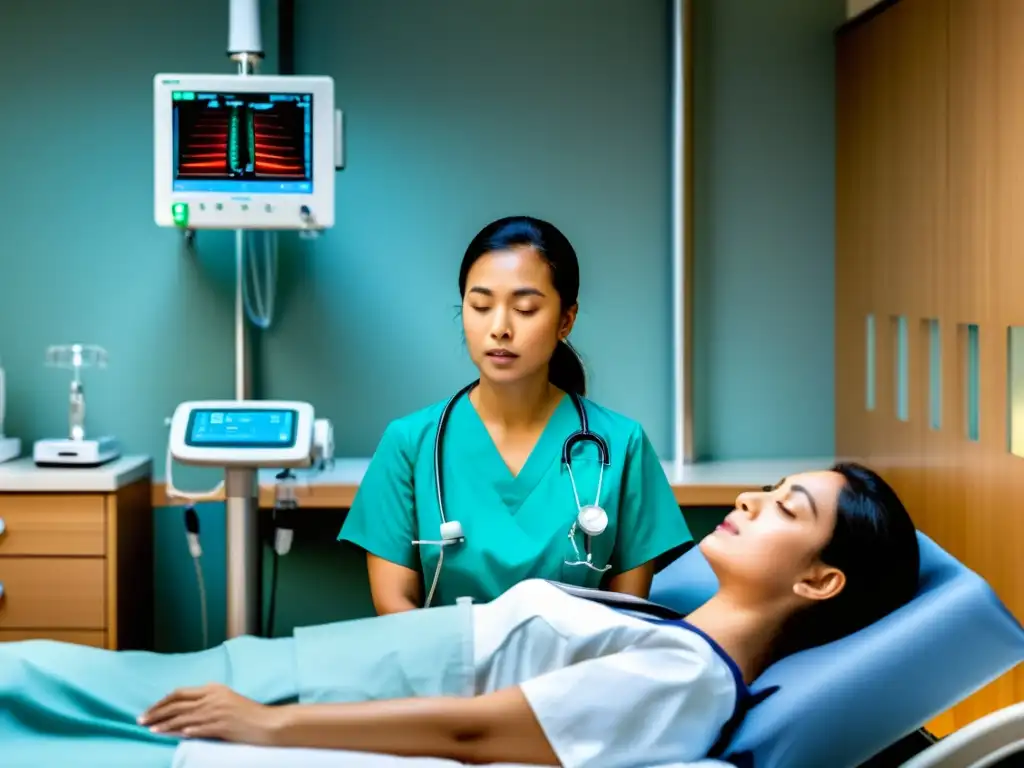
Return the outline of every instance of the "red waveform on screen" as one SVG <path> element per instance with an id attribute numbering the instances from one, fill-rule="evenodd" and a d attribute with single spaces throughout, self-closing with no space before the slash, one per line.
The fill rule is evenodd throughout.
<path id="1" fill-rule="evenodd" d="M 179 148 L 177 174 L 179 179 L 203 179 L 305 180 L 307 176 L 305 152 L 305 111 L 292 105 L 281 104 L 271 110 L 243 108 L 215 107 L 184 111 L 180 116 Z"/>
<path id="2" fill-rule="evenodd" d="M 223 177 L 228 171 L 229 116 L 226 111 L 213 110 L 198 117 L 193 128 L 182 139 L 185 144 L 180 153 L 179 168 L 179 176 L 188 178 Z"/>
<path id="3" fill-rule="evenodd" d="M 254 120 L 255 146 L 255 172 L 257 177 L 279 179 L 305 179 L 304 144 L 304 137 L 301 131 L 301 125 L 297 119 L 287 119 L 279 113 L 262 112 L 255 115 Z"/>

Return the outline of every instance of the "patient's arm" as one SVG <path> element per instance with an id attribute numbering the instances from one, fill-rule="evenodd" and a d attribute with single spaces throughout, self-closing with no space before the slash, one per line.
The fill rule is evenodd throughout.
<path id="1" fill-rule="evenodd" d="M 149 710 L 139 721 L 157 732 L 267 746 L 339 749 L 396 755 L 445 758 L 475 764 L 505 762 L 524 764 L 553 765 L 560 764 L 522 691 L 517 687 L 474 698 L 441 697 L 337 704 L 289 705 L 269 708 L 244 697 L 221 685 L 177 690 Z"/>
<path id="2" fill-rule="evenodd" d="M 423 698 L 348 704 L 294 705 L 279 708 L 270 742 L 276 746 L 307 747 L 350 750 L 404 756 L 422 756 L 442 758 L 470 764 L 509 763 L 557 766 L 559 762 L 521 690 L 515 686 L 492 694 L 470 698 Z"/>

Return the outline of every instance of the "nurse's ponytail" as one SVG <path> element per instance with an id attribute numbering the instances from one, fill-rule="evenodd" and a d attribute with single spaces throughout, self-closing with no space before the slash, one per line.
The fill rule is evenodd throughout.
<path id="1" fill-rule="evenodd" d="M 566 236 L 553 225 L 545 221 L 527 216 L 514 216 L 497 220 L 484 227 L 473 239 L 467 248 L 461 266 L 459 278 L 460 296 L 465 296 L 468 273 L 475 262 L 486 253 L 522 246 L 532 247 L 549 264 L 554 288 L 559 295 L 562 312 L 577 306 L 579 287 L 579 267 L 576 252 Z M 584 367 L 574 348 L 565 340 L 558 342 L 549 363 L 549 381 L 564 391 L 585 396 L 586 378 Z"/>
<path id="2" fill-rule="evenodd" d="M 559 341 L 550 360 L 548 377 L 550 382 L 563 391 L 584 396 L 586 392 L 586 376 L 583 364 L 575 350 L 567 341 Z"/>

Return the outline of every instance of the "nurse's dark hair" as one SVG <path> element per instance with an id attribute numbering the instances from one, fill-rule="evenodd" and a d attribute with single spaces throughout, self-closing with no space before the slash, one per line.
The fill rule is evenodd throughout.
<path id="1" fill-rule="evenodd" d="M 834 465 L 831 470 L 843 476 L 844 485 L 838 497 L 836 522 L 831 538 L 819 555 L 821 561 L 842 571 L 845 576 L 845 585 L 837 596 L 817 603 L 795 615 L 787 626 L 774 655 L 778 658 L 803 649 L 828 643 L 863 629 L 911 600 L 918 589 L 920 558 L 917 531 L 908 512 L 892 487 L 877 473 L 857 463 L 845 462 Z"/>
<path id="2" fill-rule="evenodd" d="M 579 288 L 579 265 L 575 250 L 564 234 L 551 223 L 529 216 L 512 216 L 496 220 L 485 226 L 471 241 L 465 252 L 459 273 L 459 289 L 461 298 L 465 296 L 467 277 L 472 266 L 480 257 L 490 252 L 525 246 L 533 247 L 549 266 L 553 285 L 560 298 L 562 310 L 566 310 L 577 303 Z M 559 341 L 549 363 L 549 381 L 563 391 L 586 395 L 586 374 L 581 360 L 569 341 Z"/>

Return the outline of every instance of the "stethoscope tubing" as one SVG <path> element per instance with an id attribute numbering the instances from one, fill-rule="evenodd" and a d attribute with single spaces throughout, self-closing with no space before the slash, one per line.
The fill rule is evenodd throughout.
<path id="1" fill-rule="evenodd" d="M 435 487 L 438 508 L 442 525 L 448 522 L 444 504 L 443 454 L 444 438 L 450 414 L 457 402 L 479 384 L 479 380 L 475 380 L 462 388 L 449 399 L 440 415 L 435 436 L 433 456 Z M 609 464 L 609 451 L 607 443 L 601 436 L 591 431 L 589 427 L 589 421 L 582 398 L 578 393 L 570 392 L 569 395 L 577 412 L 580 425 L 580 429 L 567 437 L 563 443 L 561 461 L 571 471 L 571 456 L 573 448 L 580 443 L 587 442 L 593 443 L 597 448 L 601 464 L 606 468 Z M 591 536 L 586 535 L 586 546 L 589 554 Z"/>

